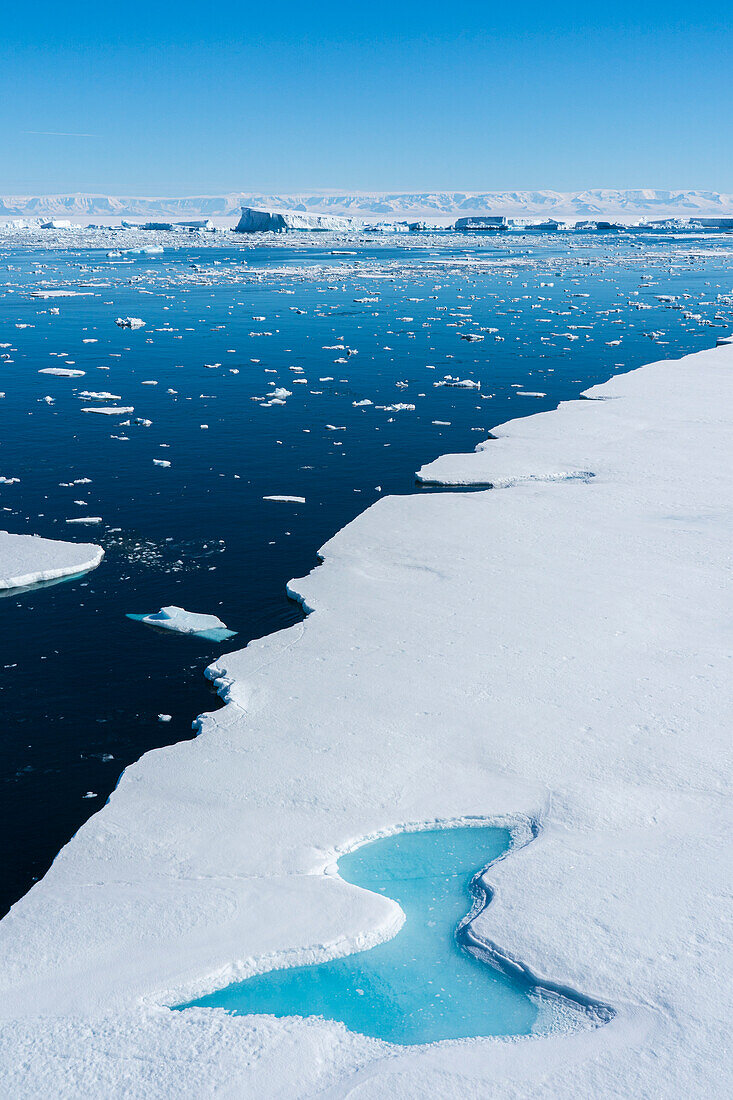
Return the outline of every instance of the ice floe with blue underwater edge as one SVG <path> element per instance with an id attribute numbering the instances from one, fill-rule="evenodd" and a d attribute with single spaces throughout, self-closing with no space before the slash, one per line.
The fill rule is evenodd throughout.
<path id="1" fill-rule="evenodd" d="M 170 605 L 155 613 L 140 614 L 128 613 L 126 617 L 133 620 L 143 622 L 151 626 L 176 633 L 192 635 L 208 640 L 217 642 L 224 641 L 236 635 L 236 631 L 229 630 L 223 622 L 215 615 L 193 613 L 174 605 Z"/>
<path id="2" fill-rule="evenodd" d="M 46 539 L 36 535 L 15 534 L 0 530 L 0 591 L 24 589 L 48 582 L 75 578 L 95 568 L 100 562 L 104 554 L 103 548 L 95 544 L 75 543 Z"/>

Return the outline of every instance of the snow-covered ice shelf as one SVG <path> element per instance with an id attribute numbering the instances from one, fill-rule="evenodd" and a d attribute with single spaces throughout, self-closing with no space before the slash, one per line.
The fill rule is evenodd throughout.
<path id="1" fill-rule="evenodd" d="M 34 535 L 23 535 L 0 531 L 0 590 L 23 588 L 43 582 L 80 575 L 96 567 L 105 553 L 99 545 L 51 540 Z"/>
<path id="2" fill-rule="evenodd" d="M 705 1097 L 733 1092 L 733 1070 L 722 1058 L 731 1015 L 730 937 L 722 922 L 731 838 L 729 669 L 723 657 L 730 619 L 724 600 L 730 529 L 729 459 L 733 347 L 729 345 L 621 375 L 554 411 L 504 425 L 479 453 L 433 463 L 421 476 L 447 484 L 507 486 L 501 491 L 384 497 L 323 547 L 324 564 L 290 586 L 311 612 L 305 622 L 223 656 L 211 670 L 227 706 L 201 718 L 197 739 L 150 753 L 127 770 L 107 805 L 80 830 L 46 875 L 0 924 L 0 1073 L 8 1096 L 115 1095 L 122 1080 L 128 1097 L 234 1093 L 267 1097 L 385 1095 Z M 332 871 L 339 857 L 361 841 L 417 825 L 471 820 L 532 824 L 538 837 L 490 868 L 493 903 L 471 919 L 470 935 L 530 978 L 613 1006 L 616 1016 L 602 1027 L 571 1028 L 550 1012 L 542 1034 L 512 1042 L 486 1039 L 404 1048 L 354 1034 L 330 1021 L 237 1017 L 208 1009 L 168 1010 L 261 971 L 327 960 L 389 939 L 402 918 L 394 901 L 346 883 Z"/>

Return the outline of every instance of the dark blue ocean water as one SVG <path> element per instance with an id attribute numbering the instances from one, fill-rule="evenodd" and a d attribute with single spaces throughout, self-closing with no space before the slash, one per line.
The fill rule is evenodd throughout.
<path id="1" fill-rule="evenodd" d="M 107 553 L 101 568 L 79 580 L 2 599 L 0 821 L 5 843 L 0 901 L 3 910 L 25 892 L 87 817 L 102 806 L 125 766 L 156 746 L 189 737 L 192 718 L 218 703 L 201 672 L 218 653 L 295 622 L 302 613 L 285 595 L 285 582 L 313 568 L 319 546 L 382 493 L 414 493 L 414 470 L 443 452 L 471 450 L 495 424 L 554 406 L 618 371 L 713 345 L 733 317 L 729 240 L 569 236 L 555 234 L 490 243 L 441 237 L 417 247 L 411 241 L 339 243 L 290 238 L 275 245 L 177 248 L 155 255 L 107 257 L 105 250 L 0 248 L 0 345 L 0 475 L 21 482 L 0 487 L 3 528 L 55 538 L 102 542 Z M 125 614 L 148 613 L 170 604 L 218 616 L 239 635 L 222 644 L 157 632 Z M 151 426 L 121 425 L 127 418 L 81 413 L 105 401 L 79 398 L 81 391 L 113 393 Z M 481 381 L 481 391 L 433 386 L 447 374 Z M 85 292 L 85 297 L 33 298 L 33 290 L 62 287 Z M 79 380 L 39 374 L 40 369 L 67 365 L 87 372 Z M 281 406 L 260 402 L 276 385 L 292 392 Z M 120 329 L 114 318 L 129 315 L 146 320 L 142 330 Z M 68 525 L 65 520 L 86 514 L 103 517 L 99 526 Z M 304 506 L 262 500 L 272 494 L 304 496 Z M 379 409 L 396 403 L 415 404 L 415 412 Z"/>

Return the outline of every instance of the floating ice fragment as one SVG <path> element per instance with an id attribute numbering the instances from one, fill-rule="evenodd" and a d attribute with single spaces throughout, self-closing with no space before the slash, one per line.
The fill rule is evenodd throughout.
<path id="1" fill-rule="evenodd" d="M 443 380 L 433 383 L 433 387 L 442 387 L 444 386 L 462 388 L 472 388 L 479 389 L 481 384 L 480 381 L 475 381 L 467 379 L 463 380 L 449 375 L 445 375 Z"/>
<path id="2" fill-rule="evenodd" d="M 189 612 L 184 609 L 173 605 L 162 608 L 158 613 L 138 614 L 128 613 L 126 617 L 136 621 L 140 621 L 152 626 L 177 633 L 194 635 L 212 641 L 223 641 L 236 635 L 235 631 L 229 630 L 217 616 Z"/>
<path id="3" fill-rule="evenodd" d="M 82 296 L 87 296 L 91 294 L 91 291 L 78 291 L 66 289 L 51 289 L 47 290 L 35 290 L 31 292 L 31 296 L 35 298 L 41 298 L 45 299 L 65 297 Z"/>
<path id="4" fill-rule="evenodd" d="M 49 368 L 43 368 L 38 371 L 38 373 L 70 378 L 77 378 L 85 375 L 85 371 L 76 369 L 58 368 L 51 367 Z"/>
<path id="5" fill-rule="evenodd" d="M 133 317 L 118 317 L 115 321 L 115 323 L 118 327 L 134 329 L 145 327 L 146 322 L 139 318 Z"/>
<path id="6" fill-rule="evenodd" d="M 66 578 L 72 579 L 94 568 L 100 563 L 104 552 L 101 547 L 93 544 L 80 544 L 46 539 L 33 535 L 16 535 L 2 530 L 0 534 L 0 590 L 25 588 L 37 584 Z"/>

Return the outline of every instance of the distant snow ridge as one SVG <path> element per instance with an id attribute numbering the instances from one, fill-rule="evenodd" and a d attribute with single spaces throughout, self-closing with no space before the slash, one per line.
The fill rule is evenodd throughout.
<path id="1" fill-rule="evenodd" d="M 181 197 L 143 197 L 98 195 L 81 193 L 37 196 L 0 195 L 0 217 L 52 218 L 59 215 L 81 218 L 88 216 L 161 218 L 182 217 L 238 217 L 242 207 L 316 215 L 356 217 L 373 216 L 443 217 L 493 215 L 515 217 L 539 215 L 566 218 L 669 216 L 673 217 L 708 216 L 733 216 L 733 195 L 705 190 L 617 189 L 590 189 L 566 192 L 546 190 L 492 191 L 353 192 L 326 191 L 272 194 L 237 192 L 220 195 Z"/>

